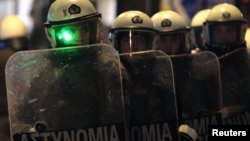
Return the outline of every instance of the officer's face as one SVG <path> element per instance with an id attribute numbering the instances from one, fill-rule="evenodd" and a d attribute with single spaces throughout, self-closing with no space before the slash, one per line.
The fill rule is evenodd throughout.
<path id="1" fill-rule="evenodd" d="M 146 51 L 147 49 L 147 41 L 145 37 L 146 36 L 139 35 L 141 34 L 127 35 L 128 34 L 121 36 L 120 45 L 121 53 L 133 53 L 142 51 Z M 141 55 L 131 54 L 125 57 L 127 61 L 132 62 L 136 62 L 141 59 Z"/>
<path id="2" fill-rule="evenodd" d="M 72 46 L 79 45 L 86 45 L 90 43 L 90 29 L 89 24 L 80 23 L 76 23 L 78 24 L 66 25 L 55 27 L 55 32 L 56 36 L 55 36 L 57 44 L 57 46 L 62 47 Z"/>
<path id="3" fill-rule="evenodd" d="M 147 42 L 145 37 L 140 35 L 132 35 L 130 38 L 129 35 L 124 35 L 123 37 L 122 35 L 121 42 L 121 53 L 129 53 L 134 52 L 145 51 L 147 46 Z"/>
<path id="4" fill-rule="evenodd" d="M 89 44 L 90 38 L 90 29 L 89 29 L 90 27 L 86 24 L 87 25 L 76 26 L 72 26 L 71 30 L 73 31 L 71 32 L 75 34 L 73 35 L 77 38 L 72 38 L 75 40 L 72 40 L 72 44 L 77 43 L 75 44 L 84 45 Z"/>
<path id="5" fill-rule="evenodd" d="M 178 35 L 176 34 L 177 35 L 173 34 L 175 35 L 164 35 L 160 36 L 159 45 L 158 44 L 158 49 L 161 50 L 166 53 L 170 55 L 177 54 L 177 52 L 180 46 L 180 39 Z"/>
<path id="6" fill-rule="evenodd" d="M 212 35 L 213 41 L 217 44 L 221 45 L 226 44 L 226 45 L 228 44 L 235 43 L 237 38 L 236 39 L 237 32 L 235 27 L 231 25 L 225 25 L 221 24 L 219 25 L 218 25 L 213 28 Z"/>

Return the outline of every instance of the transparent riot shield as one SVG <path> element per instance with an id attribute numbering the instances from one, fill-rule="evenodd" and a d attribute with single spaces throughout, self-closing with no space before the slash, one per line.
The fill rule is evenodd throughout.
<path id="1" fill-rule="evenodd" d="M 247 48 L 241 48 L 224 55 L 219 58 L 221 67 L 221 73 L 222 91 L 223 105 L 223 109 L 221 110 L 224 123 L 225 124 L 236 124 L 249 125 L 250 123 L 250 115 L 249 111 L 250 103 L 250 90 L 249 86 L 250 82 L 250 50 Z"/>
<path id="2" fill-rule="evenodd" d="M 207 141 L 208 133 L 207 129 L 208 125 L 213 124 L 222 124 L 221 117 L 218 111 L 221 109 L 221 90 L 220 75 L 219 62 L 217 56 L 210 52 L 205 51 L 192 54 L 186 54 L 169 56 L 172 60 L 174 73 L 177 101 L 179 107 L 180 113 L 179 120 L 180 118 L 180 123 L 185 123 L 189 125 L 197 131 L 199 141 Z"/>
<path id="3" fill-rule="evenodd" d="M 117 140 L 126 141 L 125 123 L 125 119 L 123 95 L 121 79 L 122 70 L 120 66 L 119 56 L 113 48 L 104 44 L 97 44 L 88 46 L 64 48 L 40 50 L 18 52 L 9 59 L 6 66 L 6 78 L 10 121 L 12 141 L 18 141 L 22 140 L 29 141 L 37 140 L 42 141 L 54 141 L 56 140 L 63 141 L 98 140 Z"/>
<path id="4" fill-rule="evenodd" d="M 120 54 L 121 61 L 130 74 L 132 81 L 132 92 L 131 99 L 130 114 L 128 119 L 129 127 L 129 132 L 130 140 L 133 141 L 161 140 L 168 141 L 176 141 L 179 139 L 177 127 L 178 126 L 177 111 L 173 78 L 172 64 L 170 58 L 166 54 L 161 51 L 146 51 L 144 52 L 140 52 L 128 53 Z"/>

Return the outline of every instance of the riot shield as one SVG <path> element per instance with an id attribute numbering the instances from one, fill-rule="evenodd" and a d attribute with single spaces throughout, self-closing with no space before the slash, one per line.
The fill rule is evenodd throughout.
<path id="1" fill-rule="evenodd" d="M 177 111 L 173 78 L 172 64 L 170 58 L 166 54 L 161 51 L 147 51 L 143 52 L 126 53 L 120 54 L 120 58 L 125 67 L 128 71 L 131 77 L 132 81 L 132 89 L 130 113 L 128 121 L 129 125 L 129 135 L 131 141 L 161 140 L 168 141 L 175 141 L 179 139 L 177 127 L 178 126 Z"/>
<path id="2" fill-rule="evenodd" d="M 246 125 L 250 124 L 250 115 L 249 111 L 250 103 L 250 91 L 249 87 L 250 81 L 250 50 L 247 48 L 241 48 L 224 55 L 219 58 L 221 67 L 221 71 L 222 93 L 223 104 L 222 115 L 224 123 L 225 124 L 241 124 Z"/>
<path id="3" fill-rule="evenodd" d="M 179 118 L 181 123 L 185 123 L 189 125 L 197 131 L 199 141 L 206 141 L 208 136 L 207 126 L 211 124 L 218 124 L 222 123 L 220 114 L 218 112 L 221 107 L 221 90 L 220 75 L 219 62 L 217 57 L 213 53 L 206 51 L 193 54 L 188 54 L 176 55 L 170 56 L 173 64 L 173 68 L 175 81 L 176 92 L 178 105 L 180 112 Z"/>
<path id="4" fill-rule="evenodd" d="M 125 123 L 125 119 L 123 95 L 121 79 L 122 70 L 120 65 L 119 56 L 113 48 L 104 44 L 96 44 L 87 46 L 63 48 L 28 51 L 22 51 L 15 54 L 8 61 L 6 67 L 6 78 L 10 121 L 12 141 L 19 141 L 21 140 L 30 141 L 35 139 L 41 141 L 53 141 L 58 140 L 62 141 L 77 140 L 126 140 Z"/>

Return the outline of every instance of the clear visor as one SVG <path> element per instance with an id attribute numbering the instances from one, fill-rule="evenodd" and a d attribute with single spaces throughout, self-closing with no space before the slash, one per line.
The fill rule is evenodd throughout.
<path id="1" fill-rule="evenodd" d="M 153 31 L 139 30 L 123 30 L 125 31 L 120 31 L 115 33 L 115 46 L 119 53 L 127 53 L 138 52 L 155 49 L 156 44 L 158 37 L 157 33 Z"/>
<path id="2" fill-rule="evenodd" d="M 52 25 L 49 29 L 48 27 L 49 33 L 52 33 L 52 41 L 53 39 L 56 43 L 56 46 L 59 47 L 77 46 L 90 44 L 95 43 L 97 43 L 100 39 L 99 40 L 99 35 L 100 27 L 97 21 L 97 19 L 91 19 L 86 21 L 86 20 L 78 22 L 64 24 L 56 25 Z"/>
<path id="3" fill-rule="evenodd" d="M 215 47 L 225 47 L 236 46 L 242 43 L 243 39 L 242 38 L 242 23 L 210 23 L 212 24 L 208 24 L 209 39 L 208 42 L 209 45 Z"/>
<path id="4" fill-rule="evenodd" d="M 120 30 L 113 33 L 113 37 L 115 45 L 114 45 L 117 50 L 118 50 L 119 54 L 122 54 L 127 61 L 132 62 L 136 62 L 142 58 L 142 55 L 139 54 L 141 53 L 148 50 L 152 50 L 156 48 L 156 44 L 158 40 L 158 36 L 159 37 L 156 31 L 146 30 L 132 29 L 130 30 Z"/>
<path id="5" fill-rule="evenodd" d="M 158 47 L 157 49 L 162 51 L 169 55 L 174 55 L 179 54 L 186 53 L 188 52 L 187 41 L 187 35 L 186 31 L 180 31 L 178 32 L 165 33 L 161 34 L 160 35 Z"/>
<path id="6" fill-rule="evenodd" d="M 192 35 L 192 42 L 194 46 L 195 47 L 200 48 L 204 48 L 204 43 L 203 36 L 204 36 L 202 32 L 202 27 L 192 27 L 191 33 Z"/>

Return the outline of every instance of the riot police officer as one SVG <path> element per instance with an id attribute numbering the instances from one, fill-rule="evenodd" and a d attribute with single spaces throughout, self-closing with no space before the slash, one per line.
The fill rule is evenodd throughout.
<path id="1" fill-rule="evenodd" d="M 151 87 L 150 89 L 153 79 L 153 75 L 150 75 L 153 69 L 153 62 L 147 61 L 144 60 L 144 54 L 135 54 L 138 53 L 143 52 L 155 49 L 158 38 L 158 33 L 153 29 L 153 24 L 150 18 L 147 14 L 140 11 L 132 10 L 121 13 L 113 22 L 110 32 L 111 36 L 110 40 L 115 49 L 119 52 L 121 60 L 124 65 L 128 71 L 133 81 L 133 97 L 147 95 L 151 91 L 153 94 Z M 139 114 L 134 114 L 138 116 L 132 116 L 135 122 L 144 123 L 148 113 L 142 112 Z M 142 109 L 138 109 L 131 112 L 137 112 L 143 111 L 141 106 Z M 120 55 L 125 54 L 124 57 Z M 137 104 L 139 108 L 140 104 Z M 145 118 L 139 118 L 143 116 Z M 147 79 L 147 81 L 144 80 Z"/>
<path id="2" fill-rule="evenodd" d="M 110 34 L 109 38 L 112 45 L 120 54 L 123 53 L 137 52 L 155 49 L 158 41 L 158 36 L 157 32 L 153 29 L 153 24 L 150 18 L 147 14 L 140 11 L 132 10 L 121 13 L 120 15 L 117 16 L 117 17 L 113 22 L 112 26 L 111 24 Z"/>
<path id="3" fill-rule="evenodd" d="M 206 18 L 210 11 L 210 9 L 203 9 L 199 11 L 193 16 L 193 17 L 191 21 L 191 37 L 193 46 L 192 51 L 196 52 L 199 51 L 205 50 L 204 43 L 203 35 L 202 30 L 203 24 Z"/>
<path id="4" fill-rule="evenodd" d="M 115 49 L 119 52 L 121 60 L 131 76 L 132 80 L 133 93 L 131 97 L 131 113 L 129 117 L 129 129 L 130 138 L 136 141 L 136 137 L 134 133 L 133 127 L 136 126 L 153 124 L 158 123 L 162 123 L 169 120 L 176 120 L 177 116 L 175 112 L 175 98 L 170 96 L 174 96 L 173 91 L 173 82 L 171 81 L 171 77 L 166 77 L 166 75 L 171 75 L 171 65 L 161 64 L 157 64 L 160 57 L 157 59 L 153 57 L 152 51 L 156 51 L 158 44 L 159 36 L 158 32 L 154 28 L 153 21 L 147 14 L 140 11 L 133 10 L 129 10 L 122 13 L 114 20 L 111 26 L 110 35 L 110 40 Z M 167 55 L 164 52 L 160 51 L 163 55 Z M 175 133 L 174 138 L 178 138 Z"/>
<path id="5" fill-rule="evenodd" d="M 29 42 L 27 30 L 26 26 L 24 22 L 19 16 L 15 15 L 5 15 L 0 21 L 0 57 L 0 108 L 0 134 L 5 133 L 7 138 L 10 140 L 9 135 L 9 125 L 8 118 L 7 97 L 6 88 L 5 77 L 5 67 L 6 63 L 10 56 L 19 51 L 26 50 L 29 48 Z M 0 138 L 4 140 L 5 137 L 0 136 Z"/>
<path id="6" fill-rule="evenodd" d="M 246 84 L 248 84 L 249 79 L 247 71 L 248 62 L 246 56 L 246 46 L 245 35 L 247 27 L 247 23 L 242 13 L 235 5 L 227 3 L 221 3 L 212 7 L 204 23 L 203 28 L 205 47 L 210 51 L 214 53 L 218 56 L 220 63 L 222 94 L 223 107 L 221 111 L 222 118 L 225 119 L 229 118 L 233 115 L 238 115 L 246 110 L 247 106 L 249 102 L 244 102 L 247 101 L 248 93 Z"/>
<path id="7" fill-rule="evenodd" d="M 246 47 L 245 43 L 245 39 L 244 39 L 247 26 L 247 24 L 243 14 L 242 13 L 237 7 L 231 4 L 227 3 L 222 3 L 215 5 L 208 14 L 203 26 L 203 30 L 205 46 L 208 50 L 213 52 L 218 56 L 220 56 L 230 52 L 238 48 L 244 48 Z"/>
<path id="8" fill-rule="evenodd" d="M 121 96 L 121 91 L 120 77 L 127 79 L 123 70 L 119 71 L 120 66 L 120 62 L 107 54 L 103 53 L 105 49 L 98 51 L 101 41 L 101 14 L 97 12 L 92 3 L 88 0 L 66 0 L 68 1 L 57 0 L 52 3 L 49 9 L 45 29 L 46 35 L 53 49 L 41 50 L 41 54 L 45 53 L 47 58 L 43 64 L 47 64 L 45 68 L 40 70 L 38 76 L 29 81 L 30 86 L 26 93 L 29 95 L 22 100 L 24 104 L 19 107 L 17 116 L 11 119 L 17 126 L 12 128 L 13 133 L 32 132 L 42 132 L 49 131 L 85 128 L 93 128 L 105 125 L 113 124 L 117 121 L 123 119 L 123 101 L 120 100 Z M 62 53 L 68 49 L 69 53 Z M 110 47 L 106 50 L 114 49 Z"/>
<path id="9" fill-rule="evenodd" d="M 154 28 L 159 31 L 159 35 L 160 37 L 159 42 L 158 49 L 163 51 L 170 56 L 173 66 L 173 70 L 178 111 L 179 118 L 180 124 L 187 119 L 198 118 L 217 112 L 217 102 L 215 103 L 217 99 L 217 95 L 220 92 L 216 90 L 219 86 L 219 78 L 218 74 L 216 70 L 218 66 L 215 66 L 218 64 L 213 64 L 214 70 L 210 69 L 208 72 L 206 67 L 210 67 L 210 62 L 217 62 L 217 57 L 209 52 L 207 52 L 192 54 L 191 53 L 196 46 L 192 46 L 191 41 L 190 29 L 186 23 L 183 19 L 179 14 L 175 12 L 170 10 L 166 10 L 154 14 L 151 18 L 154 23 Z M 207 97 L 214 97 L 210 99 Z"/>
<path id="10" fill-rule="evenodd" d="M 46 35 L 50 43 L 53 48 L 72 46 L 91 44 L 100 43 L 101 41 L 101 14 L 97 12 L 91 2 L 87 1 L 82 2 L 81 0 L 74 1 L 70 0 L 63 2 L 59 0 L 52 3 L 50 7 L 48 12 L 47 21 L 44 25 L 45 25 L 45 29 Z"/>
<path id="11" fill-rule="evenodd" d="M 157 13 L 154 14 L 151 18 L 154 24 L 154 28 L 159 31 L 159 44 L 157 48 L 158 49 L 163 51 L 169 55 L 174 55 L 186 53 L 190 53 L 191 49 L 190 44 L 190 31 L 186 23 L 182 17 L 177 13 L 173 11 L 169 10 L 165 10 L 167 11 L 161 11 Z"/>

